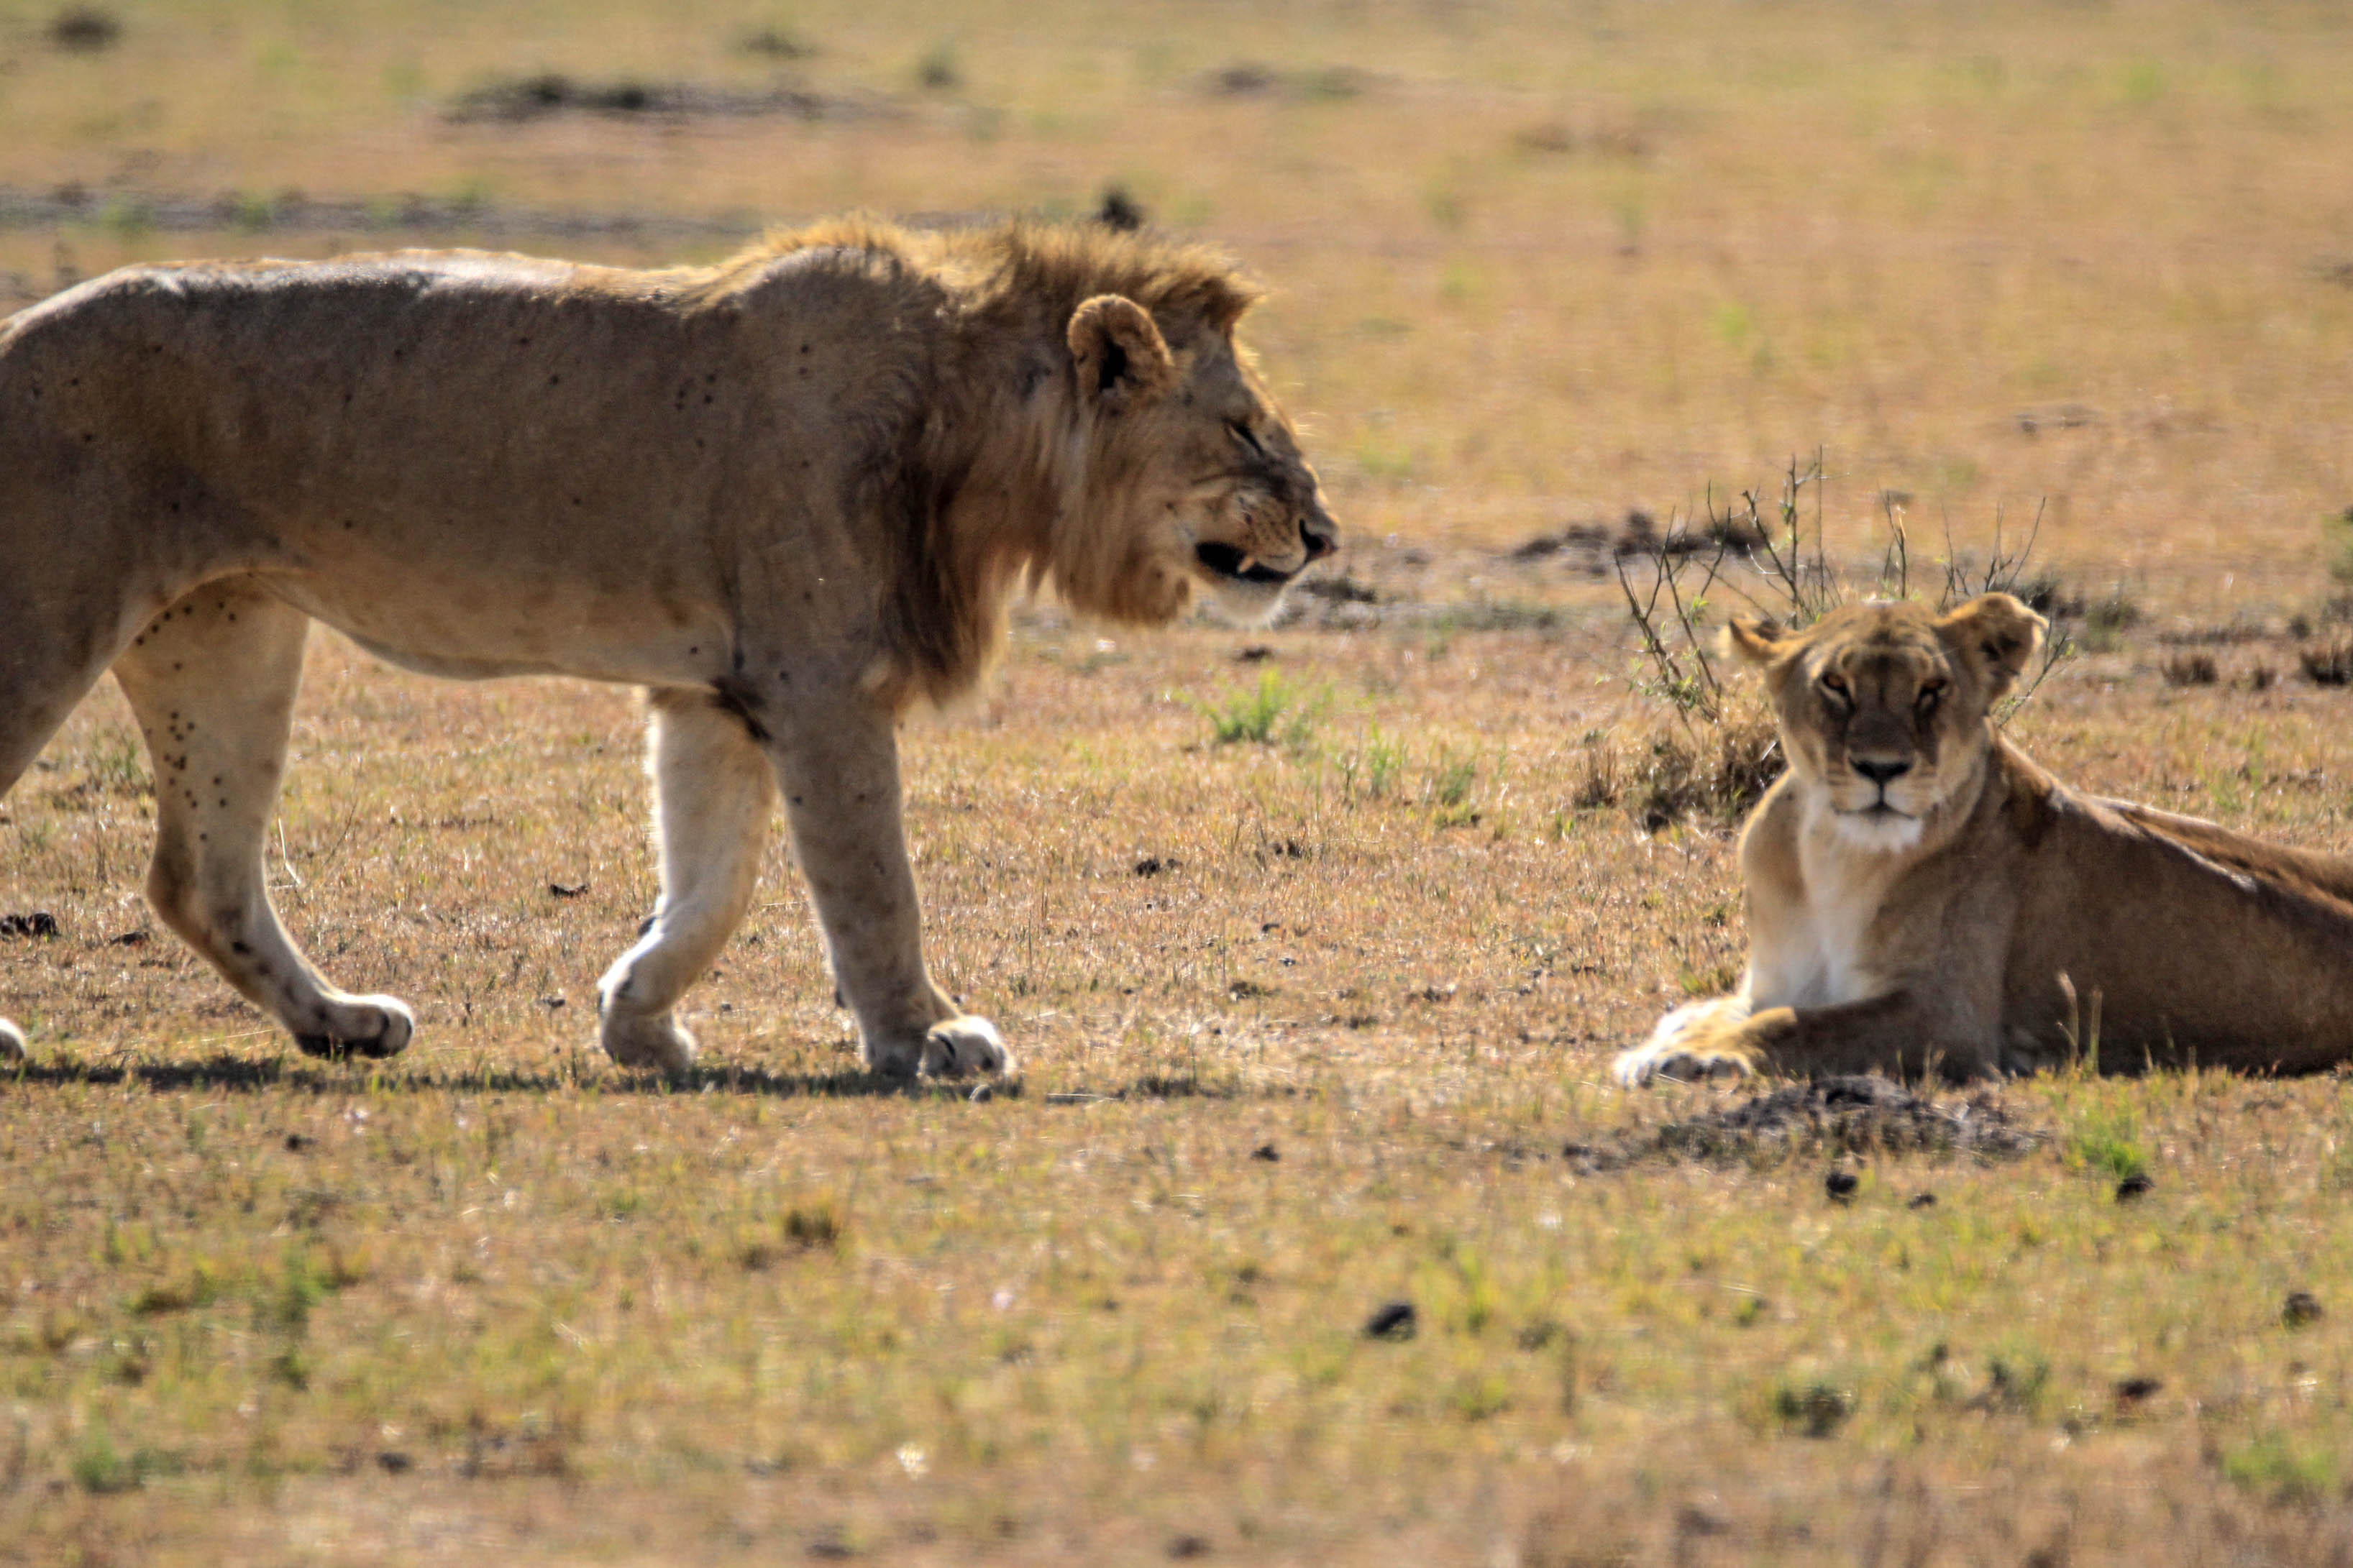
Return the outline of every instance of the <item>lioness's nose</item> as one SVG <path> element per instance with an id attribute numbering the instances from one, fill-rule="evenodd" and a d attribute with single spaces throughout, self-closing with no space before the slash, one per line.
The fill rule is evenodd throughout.
<path id="1" fill-rule="evenodd" d="M 1855 772 L 1883 788 L 1888 784 L 1908 773 L 1914 765 L 1908 761 L 1869 761 L 1855 759 L 1851 764 Z"/>

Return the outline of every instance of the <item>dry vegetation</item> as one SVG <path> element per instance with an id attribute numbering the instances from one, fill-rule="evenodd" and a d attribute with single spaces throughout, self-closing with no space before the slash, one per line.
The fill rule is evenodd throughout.
<path id="1" fill-rule="evenodd" d="M 128 5 L 63 12 L 0 3 L 0 288 L 20 301 L 129 258 L 472 242 L 635 260 L 709 256 L 763 222 L 829 208 L 1090 210 L 1116 184 L 1160 223 L 1229 245 L 1276 286 L 1254 339 L 1323 459 L 1352 548 L 1293 627 L 1132 637 L 1031 613 L 987 697 L 908 731 L 911 827 L 944 976 L 1003 1025 L 1029 1070 L 1017 1093 L 885 1096 L 859 1076 L 788 863 L 695 1004 L 707 1067 L 675 1089 L 607 1071 L 591 1053 L 592 981 L 653 897 L 630 699 L 554 683 L 453 688 L 316 645 L 271 877 L 288 921 L 339 978 L 416 1002 L 420 1043 L 378 1072 L 304 1062 L 145 914 L 146 769 L 118 698 L 96 696 L 5 804 L 0 863 L 0 1008 L 28 1026 L 33 1063 L 0 1084 L 0 1563 L 900 1561 L 2319 1563 L 2352 1557 L 2353 1117 L 2336 1081 L 2058 1079 L 1994 1091 L 2029 1146 L 1968 1151 L 1832 1121 L 1763 1134 L 1735 1095 L 1605 1088 L 1608 1055 L 1673 1001 L 1733 977 L 1744 938 L 1710 755 L 1628 682 L 1637 651 L 1609 567 L 1639 510 L 1662 528 L 1821 447 L 1832 549 L 1868 565 L 1895 508 L 1923 556 L 2043 511 L 2038 555 L 2082 645 L 2010 727 L 2065 777 L 2313 845 L 2353 849 L 2353 645 L 2331 572 L 2353 489 L 2344 369 L 2353 359 L 2353 18 L 2341 5 Z"/>

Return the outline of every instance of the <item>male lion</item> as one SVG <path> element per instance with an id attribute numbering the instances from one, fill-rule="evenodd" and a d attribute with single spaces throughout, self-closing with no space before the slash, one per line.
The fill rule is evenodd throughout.
<path id="1" fill-rule="evenodd" d="M 745 912 L 765 820 L 780 790 L 841 998 L 857 1018 L 869 1067 L 894 1076 L 1005 1069 L 1010 1061 L 988 1021 L 962 1012 L 927 973 L 902 831 L 894 721 L 912 705 L 966 690 L 1000 642 L 1006 600 L 1022 584 L 1047 581 L 1076 609 L 1123 623 L 1166 623 L 1201 584 L 1244 615 L 1260 616 L 1336 535 L 1293 432 L 1231 335 L 1255 295 L 1225 263 L 1199 250 L 1092 229 L 1018 225 L 924 235 L 853 218 L 770 239 L 714 268 L 642 272 L 471 252 L 411 252 L 325 262 L 136 267 L 90 282 L 0 323 L 0 787 L 12 784 L 87 689 L 111 667 L 142 724 L 158 786 L 158 840 L 146 889 L 160 916 L 314 1055 L 397 1053 L 414 1030 L 405 1005 L 328 985 L 281 930 L 266 893 L 260 856 L 311 618 L 403 667 L 460 679 L 553 672 L 647 689 L 663 894 L 642 936 L 601 981 L 601 1044 L 617 1063 L 678 1071 L 695 1048 L 670 1012 Z"/>
<path id="2" fill-rule="evenodd" d="M 2109 1067 L 2202 1065 L 2289 1072 L 2319 1069 L 2353 1057 L 2353 860 L 2265 844 L 2206 822 L 2074 793 L 2041 770 L 1994 729 L 1988 713 L 2033 657 L 2046 624 L 2014 597 L 1989 593 L 1939 617 L 1918 605 L 1876 603 L 1840 608 L 1801 634 L 1736 617 L 1725 632 L 1728 651 L 1764 671 L 1789 766 L 1752 814 L 1739 842 L 1752 952 L 1738 992 L 1674 1009 L 1614 1067 L 1621 1083 L 1729 1072 L 1946 1074 L 1956 1079 L 2037 1068 L 2094 1046 Z"/>

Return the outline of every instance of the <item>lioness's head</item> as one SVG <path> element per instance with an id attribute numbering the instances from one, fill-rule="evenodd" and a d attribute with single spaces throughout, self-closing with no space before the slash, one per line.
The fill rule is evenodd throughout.
<path id="1" fill-rule="evenodd" d="M 1196 586 L 1208 588 L 1229 615 L 1254 623 L 1272 614 L 1283 590 L 1308 564 L 1335 552 L 1337 531 L 1292 426 L 1232 339 L 1240 306 L 1151 310 L 1121 294 L 1085 299 L 1069 319 L 1067 335 L 1078 437 L 1084 447 L 1083 542 L 1066 542 L 1054 568 L 1058 582 L 1082 608 L 1126 620 L 1165 621 L 1181 611 Z"/>
<path id="2" fill-rule="evenodd" d="M 1978 596 L 1940 617 L 1918 604 L 1878 602 L 1841 607 L 1802 632 L 1788 632 L 1759 617 L 1734 617 L 1725 633 L 1727 651 L 1764 671 L 1790 769 L 1825 800 L 1842 837 L 1859 847 L 1899 851 L 1918 843 L 1925 828 L 1969 795 L 1992 742 L 1987 718 L 1993 704 L 2012 689 L 2040 645 L 2045 620 L 2009 594 Z"/>

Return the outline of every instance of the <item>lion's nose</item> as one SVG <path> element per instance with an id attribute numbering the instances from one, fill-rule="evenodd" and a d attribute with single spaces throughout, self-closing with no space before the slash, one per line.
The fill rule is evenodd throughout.
<path id="1" fill-rule="evenodd" d="M 1912 763 L 1908 761 L 1868 761 L 1857 759 L 1851 763 L 1855 772 L 1882 788 L 1911 771 Z"/>
<path id="2" fill-rule="evenodd" d="M 1299 530 L 1309 563 L 1336 552 L 1336 525 L 1331 518 L 1317 508 L 1302 515 Z"/>

